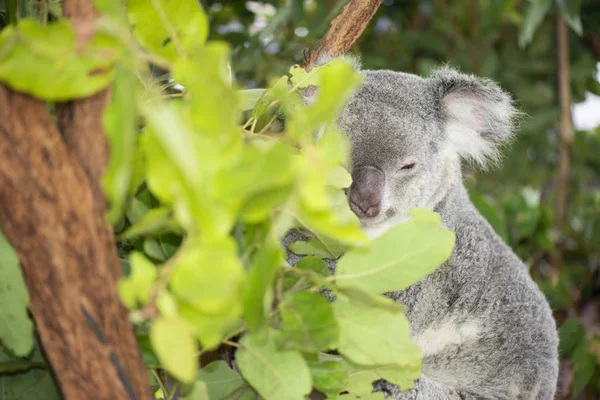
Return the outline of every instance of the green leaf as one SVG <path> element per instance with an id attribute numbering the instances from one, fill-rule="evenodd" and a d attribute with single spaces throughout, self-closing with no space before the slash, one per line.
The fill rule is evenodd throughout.
<path id="1" fill-rule="evenodd" d="M 40 351 L 36 349 L 31 356 L 26 359 L 15 358 L 3 351 L 3 347 L 0 345 L 0 370 L 7 372 L 6 368 L 16 367 L 15 363 L 18 363 L 22 369 L 25 363 L 36 366 L 27 370 L 21 369 L 21 373 L 0 373 L 0 398 L 3 400 L 15 399 L 16 400 L 60 400 L 62 397 L 58 388 L 58 385 L 54 382 L 50 367 L 46 363 Z"/>
<path id="2" fill-rule="evenodd" d="M 577 318 L 570 318 L 562 324 L 562 325 L 559 329 L 559 352 L 562 358 L 563 357 L 569 358 L 576 349 L 578 344 L 585 340 L 585 328 Z"/>
<path id="3" fill-rule="evenodd" d="M 240 200 L 272 190 L 288 186 L 293 182 L 292 158 L 293 150 L 290 146 L 282 144 L 275 144 L 267 147 L 247 147 L 241 154 L 232 167 L 218 174 L 216 178 L 216 185 L 215 190 L 220 198 L 229 200 L 234 199 Z"/>
<path id="4" fill-rule="evenodd" d="M 253 331 L 261 327 L 266 320 L 266 316 L 271 310 L 271 305 L 264 301 L 270 297 L 266 295 L 268 290 L 270 290 L 274 276 L 284 261 L 284 257 L 279 245 L 268 240 L 256 254 L 252 264 L 248 272 L 248 276 L 243 285 L 244 317 L 250 330 Z"/>
<path id="5" fill-rule="evenodd" d="M 548 13 L 552 5 L 552 0 L 529 0 L 529 4 L 526 9 L 524 22 L 519 35 L 519 45 L 522 49 L 531 42 L 536 30 L 542 23 L 545 17 Z"/>
<path id="6" fill-rule="evenodd" d="M 558 5 L 561 13 L 565 21 L 579 36 L 583 36 L 583 28 L 580 13 L 582 5 L 582 0 L 557 0 Z"/>
<path id="7" fill-rule="evenodd" d="M 236 353 L 239 367 L 243 376 L 258 392 L 266 400 L 303 400 L 312 390 L 310 371 L 305 361 L 298 351 L 280 350 L 275 346 L 278 339 L 278 331 L 269 330 L 269 340 L 261 341 L 254 335 L 250 333 L 241 340 L 241 347 Z"/>
<path id="8" fill-rule="evenodd" d="M 333 304 L 334 311 L 340 327 L 340 337 L 338 350 L 352 361 L 362 365 L 386 365 L 390 364 L 420 366 L 421 358 L 421 351 L 412 341 L 410 335 L 410 327 L 404 314 L 391 312 L 386 309 L 378 308 L 359 302 L 353 302 L 343 296 L 339 296 Z"/>
<path id="9" fill-rule="evenodd" d="M 182 400 L 215 400 L 210 393 L 206 383 L 201 381 L 195 382 L 191 392 L 185 396 Z"/>
<path id="10" fill-rule="evenodd" d="M 301 88 L 305 88 L 309 86 L 319 86 L 321 82 L 321 78 L 320 74 L 326 65 L 312 68 L 310 72 L 308 72 L 303 68 L 299 65 L 294 65 L 289 69 L 290 79 L 291 83 L 296 87 Z"/>
<path id="11" fill-rule="evenodd" d="M 590 352 L 589 347 L 590 342 L 587 339 L 579 343 L 571 359 L 575 367 L 573 374 L 573 395 L 579 394 L 585 387 L 589 383 L 595 372 L 598 360 L 594 354 Z"/>
<path id="12" fill-rule="evenodd" d="M 244 385 L 245 383 L 241 376 L 230 368 L 225 361 L 219 360 L 220 361 L 215 361 L 205 366 L 198 371 L 197 376 L 198 381 L 204 382 L 211 400 L 223 400 L 226 396 Z"/>
<path id="13" fill-rule="evenodd" d="M 244 90 L 241 90 L 235 93 L 238 95 L 239 105 L 242 111 L 251 110 L 254 108 L 258 100 L 263 96 L 267 89 L 248 89 Z"/>
<path id="14" fill-rule="evenodd" d="M 192 330 L 186 321 L 176 316 L 170 316 L 168 317 L 159 317 L 153 322 L 150 333 L 150 339 L 155 353 L 160 361 L 162 366 L 174 377 L 184 383 L 189 383 L 193 382 L 198 366 L 197 352 L 198 348 L 197 343 Z"/>
<path id="15" fill-rule="evenodd" d="M 225 397 L 224 400 L 257 400 L 259 397 L 252 387 L 246 383 L 241 386 Z"/>
<path id="16" fill-rule="evenodd" d="M 314 387 L 321 392 L 325 394 L 329 397 L 333 397 L 343 391 L 347 386 L 349 378 L 348 372 L 343 367 L 341 363 L 333 361 L 315 361 L 307 360 L 310 371 Z"/>
<path id="17" fill-rule="evenodd" d="M 342 363 L 342 368 L 348 373 L 348 383 L 344 389 L 351 393 L 361 397 L 370 394 L 373 388 L 371 383 L 383 379 L 399 386 L 402 391 L 413 388 L 415 380 L 419 378 L 421 373 L 421 364 L 403 365 L 386 365 L 366 366 L 355 364 L 345 359 Z"/>
<path id="18" fill-rule="evenodd" d="M 287 291 L 293 289 L 297 291 L 305 290 L 315 285 L 324 286 L 326 283 L 324 278 L 331 275 L 326 263 L 322 259 L 312 256 L 306 256 L 301 259 L 296 266 L 297 270 L 302 272 L 303 274 L 293 271 L 286 271 L 284 278 L 284 290 Z"/>
<path id="19" fill-rule="evenodd" d="M 287 247 L 297 255 L 307 255 L 316 256 L 320 258 L 332 259 L 336 259 L 346 251 L 348 250 L 348 247 L 333 240 L 326 237 L 315 237 L 306 242 L 300 241 L 294 243 Z"/>
<path id="20" fill-rule="evenodd" d="M 17 26 L 8 26 L 0 32 L 0 80 L 15 90 L 40 98 L 53 101 L 63 101 L 88 96 L 97 92 L 107 86 L 114 77 L 113 64 L 120 58 L 121 48 L 117 41 L 102 33 L 95 33 L 85 24 L 73 25 L 72 21 L 64 20 L 47 25 L 43 25 L 28 19 L 22 19 Z"/>
<path id="21" fill-rule="evenodd" d="M 429 212 L 430 217 L 426 218 L 420 214 L 415 214 L 416 218 L 412 221 L 398 225 L 373 241 L 368 248 L 360 248 L 354 249 L 344 255 L 338 262 L 336 270 L 336 284 L 342 288 L 356 287 L 372 293 L 383 293 L 402 290 L 418 281 L 435 270 L 450 257 L 455 241 L 455 234 L 443 226 L 439 221 L 433 222 L 433 212 Z"/>
<path id="22" fill-rule="evenodd" d="M 123 304 L 130 309 L 134 309 L 147 303 L 150 297 L 151 290 L 157 278 L 157 270 L 153 263 L 144 257 L 141 253 L 135 252 L 130 254 L 131 270 L 131 274 L 127 277 L 122 278 L 118 284 L 118 294 Z"/>
<path id="23" fill-rule="evenodd" d="M 133 72 L 118 68 L 112 88 L 112 97 L 103 114 L 103 129 L 110 145 L 110 160 L 103 178 L 103 189 L 110 202 L 110 209 L 108 213 L 108 219 L 111 224 L 116 223 L 122 216 L 124 210 L 133 172 L 134 151 L 136 143 L 135 134 L 136 112 L 137 78 Z"/>
<path id="24" fill-rule="evenodd" d="M 30 353 L 34 345 L 34 326 L 28 315 L 27 310 L 29 303 L 29 295 L 23 278 L 17 254 L 0 230 L 0 305 L 0 343 L 5 346 L 17 356 L 24 356 Z"/>
<path id="25" fill-rule="evenodd" d="M 235 244 L 229 238 L 218 242 L 206 243 L 188 243 L 177 257 L 174 270 L 170 280 L 170 286 L 174 294 L 181 300 L 202 312 L 210 314 L 216 314 L 233 307 L 239 307 L 241 298 L 241 284 L 244 277 L 244 271 L 236 252 Z"/>
<path id="26" fill-rule="evenodd" d="M 386 309 L 388 311 L 394 313 L 403 313 L 404 309 L 400 304 L 383 295 L 376 294 L 365 291 L 357 287 L 346 287 L 342 288 L 336 287 L 336 291 L 342 294 L 354 302 L 362 303 L 368 306 Z"/>
<path id="27" fill-rule="evenodd" d="M 323 296 L 317 293 L 305 292 L 299 292 L 286 295 L 280 304 L 279 308 L 282 320 L 280 340 L 283 348 L 291 348 L 306 352 L 313 352 L 332 349 L 336 347 L 339 335 L 339 327 L 334 315 L 332 307 Z"/>
<path id="28" fill-rule="evenodd" d="M 198 2 L 194 0 L 169 1 L 165 0 L 127 0 L 126 2 L 129 18 L 134 28 L 133 32 L 141 44 L 147 49 L 167 59 L 172 60 L 203 45 L 208 35 L 208 19 Z"/>
<path id="29" fill-rule="evenodd" d="M 170 208 L 162 207 L 158 207 L 150 210 L 141 216 L 135 224 L 119 235 L 118 240 L 125 240 L 140 236 L 156 233 L 163 233 L 166 231 L 177 230 L 176 224 L 171 219 L 171 214 L 172 212 Z"/>

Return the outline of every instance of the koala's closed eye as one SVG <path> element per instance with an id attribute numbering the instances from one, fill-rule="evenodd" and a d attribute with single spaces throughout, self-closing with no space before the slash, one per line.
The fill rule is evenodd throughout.
<path id="1" fill-rule="evenodd" d="M 411 170 L 415 168 L 416 162 L 412 161 L 410 162 L 400 164 L 400 166 L 399 170 Z"/>

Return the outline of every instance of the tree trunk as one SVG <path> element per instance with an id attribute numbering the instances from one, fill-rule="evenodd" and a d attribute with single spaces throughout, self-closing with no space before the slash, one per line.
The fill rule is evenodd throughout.
<path id="1" fill-rule="evenodd" d="M 43 347 L 66 399 L 151 399 L 149 382 L 132 325 L 128 320 L 127 310 L 121 305 L 117 293 L 117 284 L 121 271 L 111 227 L 105 222 L 106 202 L 101 187 L 101 181 L 108 158 L 108 147 L 102 131 L 102 113 L 110 95 L 108 88 L 88 98 L 58 105 L 59 128 L 53 123 L 47 104 L 43 102 L 0 85 L 0 218 L 4 233 L 17 251 L 31 298 L 30 310 L 36 323 Z M 84 22 L 95 18 L 96 13 L 90 0 L 68 1 L 63 2 L 65 15 L 77 18 Z"/>

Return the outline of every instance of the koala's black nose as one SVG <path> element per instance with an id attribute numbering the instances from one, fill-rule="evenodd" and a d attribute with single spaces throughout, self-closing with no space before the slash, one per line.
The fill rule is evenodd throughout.
<path id="1" fill-rule="evenodd" d="M 352 175 L 353 181 L 349 191 L 349 204 L 352 211 L 359 217 L 376 217 L 381 212 L 381 203 L 385 182 L 385 177 L 383 172 L 378 168 L 370 166 L 362 166 L 353 171 Z"/>

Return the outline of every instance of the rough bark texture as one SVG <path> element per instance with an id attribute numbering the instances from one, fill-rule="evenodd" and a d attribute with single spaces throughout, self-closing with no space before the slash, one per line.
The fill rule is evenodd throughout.
<path id="1" fill-rule="evenodd" d="M 31 298 L 31 310 L 45 351 L 66 399 L 152 399 L 147 374 L 126 309 L 120 304 L 116 287 L 121 271 L 112 231 L 105 218 L 107 203 L 101 188 L 102 177 L 109 157 L 108 146 L 102 130 L 102 113 L 111 93 L 108 88 L 87 98 L 58 105 L 58 128 L 53 122 L 46 104 L 29 96 L 17 93 L 0 84 L 0 219 L 4 233 L 17 251 Z M 90 0 L 64 0 L 63 7 L 65 16 L 77 18 L 81 24 L 98 16 Z"/>
<path id="2" fill-rule="evenodd" d="M 304 53 L 303 67 L 309 70 L 319 57 L 324 56 L 336 57 L 342 55 L 347 52 L 359 37 L 367 26 L 381 4 L 384 0 L 351 0 L 344 8 L 340 14 L 331 22 L 330 27 L 327 33 L 321 40 L 313 51 Z"/>

